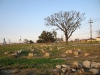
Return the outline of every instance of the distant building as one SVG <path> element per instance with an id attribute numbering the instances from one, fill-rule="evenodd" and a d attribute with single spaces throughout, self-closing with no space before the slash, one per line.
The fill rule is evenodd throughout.
<path id="1" fill-rule="evenodd" d="M 83 42 L 87 42 L 87 39 L 81 39 L 80 42 L 85 43 Z"/>
<path id="2" fill-rule="evenodd" d="M 96 41 L 100 41 L 100 37 L 96 37 L 96 39 L 95 37 Z"/>
<path id="3" fill-rule="evenodd" d="M 92 42 L 93 41 L 95 41 L 97 40 L 92 38 Z M 88 42 L 91 41 L 91 39 L 87 39 Z"/>

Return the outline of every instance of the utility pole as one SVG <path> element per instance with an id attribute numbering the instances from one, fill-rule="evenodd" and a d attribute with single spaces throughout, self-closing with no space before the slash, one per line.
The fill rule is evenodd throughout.
<path id="1" fill-rule="evenodd" d="M 90 24 L 90 35 L 91 45 L 92 43 L 92 27 L 91 23 L 93 23 L 93 21 L 91 19 L 91 17 L 89 22 Z"/>

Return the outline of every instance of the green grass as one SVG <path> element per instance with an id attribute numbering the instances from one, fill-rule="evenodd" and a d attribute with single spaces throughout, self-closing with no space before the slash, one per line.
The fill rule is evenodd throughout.
<path id="1" fill-rule="evenodd" d="M 56 64 L 63 64 L 64 62 L 64 60 L 54 60 L 50 58 L 36 58 L 32 59 L 22 58 L 15 58 L 17 59 L 13 58 L 2 57 L 1 59 L 0 57 L 0 64 L 5 67 L 14 68 L 31 68 L 29 67 L 33 68 L 31 67 L 36 68 L 43 68 L 43 64 L 44 65 L 47 67 L 51 67 L 51 68 L 55 67 Z M 12 67 L 9 67 L 10 66 Z"/>
<path id="2" fill-rule="evenodd" d="M 47 73 L 47 70 L 49 69 L 53 69 L 57 66 L 55 65 L 62 64 L 71 64 L 75 61 L 77 61 L 81 63 L 86 60 L 94 61 L 96 62 L 100 62 L 100 45 L 92 45 L 88 43 L 80 43 L 82 44 L 76 43 L 69 43 L 69 45 L 67 45 L 64 43 L 52 43 L 48 45 L 42 44 L 24 44 L 12 45 L 8 45 L 0 46 L 0 65 L 4 66 L 1 68 L 6 69 L 24 69 L 35 68 L 41 71 L 38 72 L 42 73 L 43 71 Z M 82 53 L 78 58 L 74 57 L 74 54 L 69 55 L 71 54 L 66 55 L 66 59 L 68 57 L 72 59 L 69 60 L 64 60 L 58 59 L 60 60 L 55 60 L 55 58 L 62 58 L 61 55 L 62 54 L 63 54 L 68 50 L 76 50 L 78 49 L 82 50 Z M 7 54 L 6 55 L 3 53 L 8 52 L 17 52 L 19 50 L 23 50 L 21 54 L 18 55 L 18 57 L 11 57 L 11 56 Z M 50 57 L 49 58 L 45 58 L 44 56 L 44 52 L 43 54 L 41 50 L 42 49 L 46 52 L 50 53 Z M 30 52 L 34 53 L 35 54 L 37 54 L 37 56 L 33 58 L 29 58 L 27 57 Z M 93 58 L 85 57 L 83 55 L 84 53 L 88 53 L 92 54 L 89 56 L 93 57 L 98 56 L 97 58 Z M 58 48 L 61 48 L 59 47 L 64 47 L 62 48 L 58 50 Z M 34 51 L 32 52 L 31 49 L 34 49 Z M 52 50 L 49 49 L 53 48 L 52 49 Z"/>

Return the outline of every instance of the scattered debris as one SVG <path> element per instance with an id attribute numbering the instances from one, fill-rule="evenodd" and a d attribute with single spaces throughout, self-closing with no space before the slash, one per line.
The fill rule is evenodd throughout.
<path id="1" fill-rule="evenodd" d="M 55 68 L 56 74 L 63 75 L 85 75 L 85 73 L 90 71 L 91 72 L 95 75 L 100 75 L 99 69 L 97 68 L 91 68 L 90 65 L 91 64 L 90 61 L 86 60 L 87 61 L 83 61 L 83 66 L 81 63 L 77 62 L 75 62 L 71 65 L 61 64 L 63 65 L 56 65 L 56 70 Z M 87 68 L 88 68 L 88 70 L 84 70 Z"/>
<path id="2" fill-rule="evenodd" d="M 91 68 L 89 71 L 96 75 L 98 74 L 99 75 L 100 73 L 99 74 L 99 69 Z"/>
<path id="3" fill-rule="evenodd" d="M 45 53 L 45 57 L 50 57 L 50 53 Z"/>
<path id="4" fill-rule="evenodd" d="M 60 68 L 61 70 L 61 65 L 56 65 L 56 68 Z"/>
<path id="5" fill-rule="evenodd" d="M 29 57 L 33 57 L 35 55 L 33 53 L 29 53 L 28 56 Z"/>
<path id="6" fill-rule="evenodd" d="M 89 53 L 85 53 L 84 56 L 89 56 Z"/>
<path id="7" fill-rule="evenodd" d="M 67 49 L 66 54 L 72 54 L 73 53 L 72 50 L 68 50 Z"/>
<path id="8" fill-rule="evenodd" d="M 83 66 L 86 68 L 90 68 L 91 67 L 90 63 L 91 65 L 91 62 L 87 60 L 83 62 Z"/>

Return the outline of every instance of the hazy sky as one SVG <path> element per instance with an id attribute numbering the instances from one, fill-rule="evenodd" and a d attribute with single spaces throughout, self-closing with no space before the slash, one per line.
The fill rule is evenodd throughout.
<path id="1" fill-rule="evenodd" d="M 82 26 L 74 32 L 70 39 L 82 38 L 82 39 L 86 38 L 90 38 L 90 33 L 89 35 L 90 29 L 90 24 L 88 22 L 90 18 L 92 19 L 94 23 L 92 23 L 93 37 L 97 37 L 97 35 L 96 31 L 100 30 L 100 0 L 0 0 L 0 43 L 4 42 L 3 41 L 3 38 L 5 38 L 7 42 L 10 38 L 11 42 L 18 42 L 19 38 L 20 40 L 20 35 L 22 40 L 25 39 L 36 41 L 43 30 L 46 30 L 51 31 L 53 28 L 54 27 L 50 28 L 47 27 L 43 24 L 45 23 L 44 18 L 53 14 L 54 13 L 58 13 L 60 11 L 69 11 L 73 10 L 78 11 L 81 13 L 85 13 L 85 15 L 86 19 L 82 22 Z M 57 30 L 58 34 L 57 36 L 59 37 L 63 36 L 64 38 L 64 35 L 62 31 L 58 31 Z"/>

